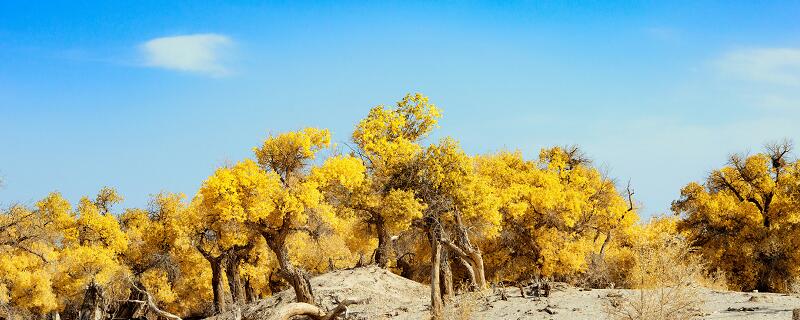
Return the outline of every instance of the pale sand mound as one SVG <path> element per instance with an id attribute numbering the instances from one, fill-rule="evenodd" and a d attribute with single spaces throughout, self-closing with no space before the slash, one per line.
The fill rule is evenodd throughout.
<path id="1" fill-rule="evenodd" d="M 318 302 L 325 310 L 333 309 L 339 301 L 347 299 L 366 299 L 365 303 L 350 306 L 347 319 L 429 319 L 429 287 L 376 267 L 365 267 L 356 269 L 335 271 L 312 278 L 311 283 Z M 460 295 L 446 306 L 446 319 L 607 319 L 609 315 L 605 311 L 614 299 L 638 297 L 638 290 L 584 290 L 557 283 L 549 297 L 534 298 L 530 297 L 523 298 L 518 288 L 506 288 L 506 301 L 496 291 L 488 290 L 482 293 L 472 293 Z M 800 307 L 800 299 L 795 295 L 760 293 L 724 292 L 700 289 L 702 305 L 693 312 L 701 319 L 791 319 L 791 309 Z M 242 320 L 257 320 L 264 319 L 278 308 L 294 301 L 294 294 L 290 289 L 267 299 L 242 307 Z M 212 318 L 219 320 L 235 319 L 235 315 L 231 312 Z"/>
<path id="2" fill-rule="evenodd" d="M 364 303 L 352 305 L 348 308 L 348 319 L 417 319 L 424 318 L 428 313 L 430 291 L 429 287 L 374 266 L 336 271 L 317 276 L 311 279 L 312 289 L 319 305 L 328 310 L 333 309 L 340 300 L 351 299 L 358 300 L 365 299 Z M 242 320 L 266 319 L 276 308 L 295 301 L 295 293 L 290 289 L 268 298 L 248 305 L 242 308 Z M 210 319 L 224 320 L 235 319 L 234 315 L 230 312 Z"/>

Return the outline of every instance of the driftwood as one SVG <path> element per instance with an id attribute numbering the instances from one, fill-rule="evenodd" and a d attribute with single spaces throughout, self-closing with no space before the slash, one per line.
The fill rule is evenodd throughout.
<path id="1" fill-rule="evenodd" d="M 280 308 L 276 313 L 271 316 L 268 320 L 289 320 L 296 316 L 307 316 L 317 320 L 334 320 L 340 315 L 347 312 L 347 307 L 353 304 L 359 304 L 365 302 L 365 300 L 355 300 L 350 299 L 340 302 L 334 309 L 327 313 L 322 309 L 316 306 L 306 303 L 296 302 L 298 303 L 291 303 Z"/>

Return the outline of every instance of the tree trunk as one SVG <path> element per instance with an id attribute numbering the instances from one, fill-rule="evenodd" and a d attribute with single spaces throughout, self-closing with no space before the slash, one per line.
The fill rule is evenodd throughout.
<path id="1" fill-rule="evenodd" d="M 233 304 L 242 304 L 245 302 L 244 293 L 243 287 L 240 275 L 239 267 L 239 263 L 240 259 L 235 254 L 226 259 L 226 265 L 225 270 L 229 288 L 231 293 L 232 299 Z"/>
<path id="2" fill-rule="evenodd" d="M 469 264 L 474 274 L 474 285 L 479 291 L 487 288 L 484 264 L 481 251 L 477 246 L 472 244 L 469 238 L 466 227 L 464 226 L 459 212 L 456 209 L 454 216 L 456 224 L 457 240 L 458 244 L 451 242 L 444 243 L 457 255 Z"/>
<path id="3" fill-rule="evenodd" d="M 415 273 L 415 269 L 412 264 L 413 260 L 413 253 L 411 254 L 406 254 L 397 258 L 395 264 L 396 262 L 396 267 L 400 269 L 400 276 L 409 279 L 413 279 Z M 411 261 L 406 261 L 406 256 L 410 256 L 412 258 L 407 258 Z"/>
<path id="4" fill-rule="evenodd" d="M 283 279 L 279 276 L 275 277 L 275 273 L 271 271 L 270 275 L 268 277 L 268 286 L 270 290 L 270 295 L 274 295 L 285 289 L 284 287 L 285 285 L 281 280 Z"/>
<path id="5" fill-rule="evenodd" d="M 146 296 L 137 290 L 132 287 L 128 299 L 128 301 L 121 303 L 115 312 L 113 318 L 116 319 L 132 319 L 140 317 L 144 315 L 146 306 L 145 302 Z M 132 285 L 135 287 L 144 287 L 137 279 Z"/>
<path id="6" fill-rule="evenodd" d="M 378 239 L 378 248 L 376 249 L 375 260 L 378 266 L 385 269 L 388 265 L 390 254 L 391 256 L 390 236 L 387 229 L 385 227 L 385 223 L 380 218 L 376 224 L 376 228 Z"/>
<path id="7" fill-rule="evenodd" d="M 466 270 L 469 280 L 469 282 L 470 286 L 469 291 L 473 291 L 477 289 L 477 283 L 474 269 L 470 263 L 470 262 L 463 258 L 459 257 L 458 256 L 458 260 Z"/>
<path id="8" fill-rule="evenodd" d="M 309 275 L 305 271 L 298 269 L 294 269 L 291 273 L 287 275 L 290 279 L 288 281 L 290 282 L 294 289 L 298 302 L 313 304 L 316 304 L 313 295 L 310 282 Z"/>
<path id="9" fill-rule="evenodd" d="M 443 304 L 441 294 L 440 282 L 441 248 L 441 244 L 439 240 L 439 235 L 436 231 L 434 226 L 430 226 L 428 235 L 431 248 L 431 272 L 430 276 L 431 300 L 431 311 L 432 319 L 436 320 L 438 319 L 442 319 L 443 311 Z"/>
<path id="10" fill-rule="evenodd" d="M 295 268 L 291 263 L 288 255 L 288 251 L 285 245 L 284 241 L 274 241 L 271 237 L 266 239 L 268 245 L 275 254 L 280 267 L 279 275 L 285 279 L 294 289 L 297 302 L 306 303 L 314 305 L 315 303 L 308 274 L 304 271 L 298 268 Z"/>
<path id="11" fill-rule="evenodd" d="M 471 272 L 471 280 L 475 279 L 473 285 L 479 290 L 486 289 L 485 270 L 482 255 L 479 249 L 465 245 L 463 248 L 458 246 L 447 239 L 442 239 L 440 242 L 446 245 L 449 250 L 454 253 L 462 259 L 462 261 L 469 265 L 468 272 Z"/>
<path id="12" fill-rule="evenodd" d="M 104 317 L 104 312 L 102 308 L 103 303 L 102 290 L 93 280 L 85 290 L 83 302 L 82 302 L 79 313 L 79 320 L 102 320 Z"/>
<path id="13" fill-rule="evenodd" d="M 612 237 L 611 231 L 610 229 L 606 231 L 606 236 L 601 246 L 601 248 L 599 254 L 599 259 L 604 262 L 604 259 L 607 247 L 610 242 Z"/>
<path id="14" fill-rule="evenodd" d="M 208 259 L 211 266 L 212 272 L 212 285 L 214 313 L 217 314 L 221 313 L 225 311 L 224 290 L 224 286 L 222 282 L 222 262 L 220 257 L 215 259 Z"/>
<path id="15" fill-rule="evenodd" d="M 245 293 L 245 298 L 247 303 L 251 303 L 251 302 L 255 301 L 256 298 L 255 291 L 250 281 L 249 277 L 247 278 L 246 278 L 244 283 Z"/>
<path id="16" fill-rule="evenodd" d="M 475 271 L 475 278 L 476 284 L 479 290 L 485 289 L 487 286 L 484 263 L 481 251 L 477 248 L 469 252 L 470 260 L 472 263 L 473 270 Z"/>
<path id="17" fill-rule="evenodd" d="M 453 275 L 452 270 L 449 259 L 449 253 L 446 248 L 442 248 L 440 262 L 440 272 L 442 296 L 444 302 L 446 302 L 454 296 Z"/>

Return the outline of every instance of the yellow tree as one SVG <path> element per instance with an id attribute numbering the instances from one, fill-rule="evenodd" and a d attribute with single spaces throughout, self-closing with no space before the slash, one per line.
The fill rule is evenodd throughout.
<path id="1" fill-rule="evenodd" d="M 327 204 L 331 205 L 336 214 L 335 218 L 329 221 L 337 235 L 345 242 L 350 249 L 359 252 L 361 256 L 368 250 L 375 248 L 375 242 L 364 238 L 374 235 L 378 238 L 378 247 L 375 251 L 375 260 L 379 266 L 386 267 L 388 263 L 388 255 L 381 252 L 388 252 L 390 243 L 389 234 L 396 234 L 408 229 L 413 219 L 421 218 L 423 205 L 414 197 L 413 191 L 397 189 L 393 189 L 382 195 L 373 191 L 373 179 L 369 176 L 361 159 L 353 156 L 336 156 L 326 160 L 323 165 L 312 169 L 310 178 L 319 185 Z"/>
<path id="2" fill-rule="evenodd" d="M 472 288 L 484 289 L 486 284 L 483 257 L 480 249 L 470 238 L 491 238 L 496 235 L 502 218 L 498 211 L 499 202 L 492 188 L 488 186 L 487 181 L 476 174 L 474 161 L 461 150 L 456 141 L 450 138 L 444 138 L 439 144 L 429 146 L 420 156 L 415 164 L 415 172 L 412 183 L 417 197 L 424 205 L 424 217 L 416 223 L 426 231 L 431 251 L 431 275 L 432 313 L 435 318 L 441 315 L 442 295 L 453 295 L 452 282 L 452 275 L 449 262 L 451 253 L 455 254 L 454 259 L 458 259 L 466 269 Z"/>
<path id="3" fill-rule="evenodd" d="M 711 268 L 725 272 L 731 285 L 738 289 L 786 292 L 790 282 L 800 274 L 800 255 L 796 249 L 800 244 L 800 183 L 800 162 L 788 159 L 791 149 L 790 142 L 768 145 L 766 152 L 747 157 L 736 155 L 730 157 L 727 165 L 710 173 L 704 184 L 691 183 L 682 188 L 680 200 L 673 202 L 672 210 L 683 218 L 678 226 L 679 230 L 686 232 L 692 244 L 701 248 L 701 253 L 709 262 Z"/>
<path id="4" fill-rule="evenodd" d="M 538 161 L 526 161 L 519 152 L 504 152 L 494 155 L 480 157 L 477 170 L 496 188 L 501 199 L 502 227 L 501 236 L 491 243 L 488 249 L 494 276 L 502 279 L 517 280 L 538 276 L 553 277 L 566 277 L 575 276 L 586 271 L 593 255 L 604 253 L 610 242 L 612 232 L 624 232 L 638 220 L 636 213 L 625 199 L 617 192 L 613 182 L 603 176 L 597 169 L 593 168 L 577 148 L 556 148 L 542 149 Z"/>
<path id="5" fill-rule="evenodd" d="M 71 218 L 67 215 L 63 216 L 46 216 L 37 211 L 15 205 L 0 213 L 0 303 L 3 307 L 0 312 L 0 317 L 7 319 L 22 319 L 45 315 L 49 313 L 58 311 L 59 305 L 57 298 L 52 288 L 54 262 L 57 258 L 57 249 L 54 245 L 58 237 L 58 229 L 53 227 Z"/>
<path id="6" fill-rule="evenodd" d="M 251 160 L 246 160 L 229 167 L 224 167 L 219 169 L 203 183 L 190 211 L 192 225 L 190 235 L 194 245 L 209 263 L 212 271 L 212 288 L 214 299 L 215 312 L 224 311 L 224 287 L 222 281 L 223 272 L 226 272 L 234 303 L 243 302 L 243 292 L 239 271 L 239 264 L 253 247 L 254 235 L 247 226 L 248 220 L 274 210 L 272 199 L 279 185 L 275 177 L 265 173 Z"/>
<path id="7" fill-rule="evenodd" d="M 426 214 L 428 219 L 436 219 L 446 233 L 439 240 L 450 251 L 455 254 L 465 267 L 473 287 L 479 289 L 484 289 L 486 285 L 484 265 L 481 251 L 471 238 L 486 240 L 492 238 L 498 234 L 502 216 L 499 211 L 499 200 L 486 177 L 477 175 L 474 159 L 466 155 L 455 140 L 446 137 L 437 145 L 429 146 L 423 155 L 417 180 L 418 181 L 417 194 L 427 206 Z"/>
<path id="8" fill-rule="evenodd" d="M 153 196 L 148 209 L 127 209 L 119 219 L 129 241 L 127 250 L 122 253 L 122 259 L 131 271 L 131 293 L 128 301 L 124 302 L 114 314 L 115 317 L 123 318 L 134 317 L 148 307 L 154 312 L 165 318 L 175 318 L 176 316 L 161 309 L 158 305 L 167 305 L 173 310 L 187 311 L 176 306 L 181 304 L 189 309 L 200 309 L 191 297 L 209 297 L 199 290 L 183 291 L 181 284 L 186 277 L 195 277 L 203 273 L 197 271 L 179 272 L 184 258 L 180 249 L 181 243 L 181 225 L 187 206 L 182 200 L 186 197 L 182 194 L 160 193 Z M 142 304 L 141 301 L 153 301 L 148 305 Z M 184 297 L 178 298 L 181 293 Z"/>
<path id="9" fill-rule="evenodd" d="M 124 294 L 128 287 L 127 278 L 128 270 L 118 256 L 127 249 L 128 240 L 117 219 L 110 211 L 114 205 L 123 199 L 112 188 L 103 188 L 94 200 L 84 197 L 80 200 L 76 209 L 72 213 L 70 204 L 58 194 L 54 193 L 37 203 L 37 209 L 42 216 L 60 217 L 58 246 L 59 250 L 53 284 L 54 289 L 67 315 L 76 314 L 82 319 L 100 319 Z M 81 301 L 79 308 L 77 302 Z"/>
<path id="10" fill-rule="evenodd" d="M 366 172 L 366 180 L 355 188 L 348 190 L 347 205 L 354 210 L 353 214 L 369 228 L 366 228 L 377 237 L 378 247 L 375 253 L 375 260 L 380 267 L 388 266 L 391 250 L 390 236 L 409 228 L 411 222 L 421 216 L 418 204 L 408 182 L 413 171 L 414 162 L 424 150 L 420 143 L 437 125 L 438 120 L 441 116 L 440 110 L 420 93 L 407 95 L 393 107 L 378 106 L 371 109 L 367 117 L 359 122 L 351 136 L 356 146 L 353 154 L 362 159 Z M 348 161 L 354 171 L 360 170 L 357 164 Z"/>
<path id="11" fill-rule="evenodd" d="M 308 275 L 304 270 L 293 265 L 290 259 L 287 241 L 291 235 L 299 231 L 308 231 L 309 216 L 315 216 L 324 221 L 330 219 L 333 215 L 329 206 L 325 205 L 317 181 L 309 179 L 310 161 L 314 159 L 319 151 L 330 146 L 330 132 L 326 129 L 307 128 L 302 130 L 268 137 L 261 146 L 254 149 L 260 168 L 264 171 L 260 174 L 270 183 L 271 201 L 256 210 L 249 210 L 248 225 L 265 239 L 268 246 L 275 255 L 280 268 L 278 274 L 294 288 L 297 301 L 311 304 L 315 303 Z"/>

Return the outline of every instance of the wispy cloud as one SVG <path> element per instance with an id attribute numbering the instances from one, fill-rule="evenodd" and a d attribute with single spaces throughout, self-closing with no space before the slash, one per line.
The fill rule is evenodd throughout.
<path id="1" fill-rule="evenodd" d="M 725 54 L 715 61 L 715 65 L 725 74 L 731 75 L 745 80 L 790 86 L 800 86 L 800 49 L 796 48 L 756 48 L 732 51 Z"/>
<path id="2" fill-rule="evenodd" d="M 163 37 L 152 39 L 142 44 L 141 48 L 144 55 L 145 65 L 149 66 L 181 71 L 197 73 L 215 76 L 224 76 L 231 72 L 222 62 L 225 52 L 234 43 L 231 39 L 224 35 L 209 33 L 207 34 L 197 34 Z"/>

